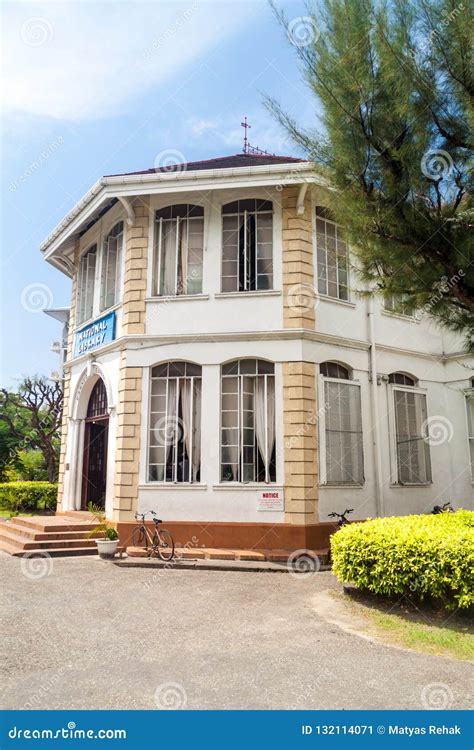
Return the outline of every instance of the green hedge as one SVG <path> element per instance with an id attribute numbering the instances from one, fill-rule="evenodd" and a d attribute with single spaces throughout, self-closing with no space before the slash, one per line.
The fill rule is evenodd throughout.
<path id="1" fill-rule="evenodd" d="M 474 511 L 460 510 L 454 513 L 381 518 L 344 526 L 331 537 L 331 547 L 334 573 L 341 582 L 354 584 L 357 588 L 385 596 L 390 596 L 406 594 L 440 601 L 449 608 L 467 608 L 474 604 Z"/>
<path id="2" fill-rule="evenodd" d="M 15 513 L 35 511 L 39 509 L 55 509 L 58 488 L 57 484 L 41 481 L 15 481 L 17 482 L 0 483 L 0 508 L 5 508 Z"/>

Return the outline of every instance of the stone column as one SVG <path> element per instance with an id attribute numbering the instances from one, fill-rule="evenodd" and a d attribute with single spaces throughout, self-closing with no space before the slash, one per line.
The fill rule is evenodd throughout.
<path id="1" fill-rule="evenodd" d="M 318 495 L 317 458 L 318 450 L 317 427 L 316 369 L 314 363 L 303 361 L 283 362 L 284 483 L 285 487 L 285 519 L 287 523 L 307 525 L 318 522 L 317 503 Z M 303 213 L 299 215 L 297 211 L 298 186 L 291 186 L 282 191 L 283 269 L 283 322 L 285 328 L 315 330 L 313 226 L 311 212 L 311 198 L 308 190 L 305 200 Z"/>
<path id="2" fill-rule="evenodd" d="M 285 522 L 299 524 L 308 524 L 317 522 L 318 473 L 317 468 L 317 409 L 315 364 L 308 362 L 289 362 L 283 364 L 283 398 L 285 505 Z"/>
<path id="3" fill-rule="evenodd" d="M 63 391 L 63 405 L 61 425 L 61 439 L 59 460 L 58 483 L 57 511 L 61 512 L 63 509 L 63 503 L 65 482 L 66 460 L 66 450 L 68 434 L 68 427 L 70 416 L 72 416 L 72 410 L 70 387 L 71 375 L 69 363 L 73 356 L 73 347 L 74 341 L 73 330 L 75 326 L 77 286 L 77 274 L 80 242 L 78 238 L 75 245 L 74 258 L 74 272 L 72 280 L 71 300 L 67 347 L 67 357 L 64 366 Z"/>
<path id="4" fill-rule="evenodd" d="M 132 520 L 132 514 L 137 506 L 139 475 L 140 442 L 142 392 L 142 368 L 131 367 L 127 366 L 127 354 L 124 350 L 121 355 L 117 412 L 116 461 L 114 488 L 114 500 L 113 504 L 114 520 Z"/>
<path id="5" fill-rule="evenodd" d="M 145 333 L 145 302 L 147 283 L 148 249 L 150 217 L 149 196 L 138 196 L 132 203 L 135 215 L 135 225 L 127 228 L 126 233 L 122 310 L 122 335 Z"/>
<path id="6" fill-rule="evenodd" d="M 283 314 L 284 328 L 306 328 L 314 331 L 315 325 L 314 284 L 314 266 L 312 229 L 311 202 L 308 190 L 304 204 L 304 211 L 302 215 L 298 215 L 296 207 L 299 189 L 297 185 L 282 190 L 282 233 L 283 255 L 282 263 L 283 283 Z"/>
<path id="7" fill-rule="evenodd" d="M 137 505 L 139 474 L 142 392 L 142 368 L 130 367 L 127 363 L 127 354 L 126 350 L 121 353 L 117 409 L 116 459 L 113 508 L 114 521 L 132 520 Z M 148 257 L 149 228 L 151 219 L 148 196 L 139 196 L 132 201 L 135 217 L 135 225 L 127 228 L 125 248 L 122 314 L 122 335 L 137 334 L 144 334 L 146 326 L 145 319 Z"/>

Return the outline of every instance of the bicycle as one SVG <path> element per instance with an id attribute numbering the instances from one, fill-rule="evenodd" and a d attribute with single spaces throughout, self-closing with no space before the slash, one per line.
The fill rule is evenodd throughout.
<path id="1" fill-rule="evenodd" d="M 328 515 L 329 518 L 336 517 L 339 519 L 337 523 L 339 527 L 341 527 L 350 523 L 346 516 L 351 513 L 354 512 L 354 509 L 346 508 L 343 512 L 342 514 L 336 513 L 338 512 L 333 512 L 329 514 Z"/>
<path id="2" fill-rule="evenodd" d="M 158 528 L 163 520 L 157 518 L 157 514 L 153 511 L 149 511 L 141 514 L 135 513 L 135 520 L 139 523 L 133 531 L 131 539 L 131 546 L 140 547 L 144 547 L 150 559 L 155 553 L 165 562 L 171 561 L 174 555 L 175 547 L 174 541 L 171 534 L 168 530 Z M 153 533 L 146 527 L 145 518 L 148 514 L 152 516 L 154 527 Z"/>
<path id="3" fill-rule="evenodd" d="M 432 512 L 431 510 L 431 514 L 435 514 L 448 513 L 453 513 L 455 512 L 451 505 L 449 501 L 447 502 L 441 506 L 437 505 L 434 506 Z"/>
<path id="4" fill-rule="evenodd" d="M 351 522 L 347 519 L 347 515 L 353 512 L 355 509 L 346 508 L 341 514 L 334 512 L 328 514 L 328 518 L 338 518 L 337 525 L 340 527 L 342 527 L 349 524 Z M 332 557 L 331 548 L 329 545 L 329 550 L 327 560 L 327 565 L 332 565 Z"/>

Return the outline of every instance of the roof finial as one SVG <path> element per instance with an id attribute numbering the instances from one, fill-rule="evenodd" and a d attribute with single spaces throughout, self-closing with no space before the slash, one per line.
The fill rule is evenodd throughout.
<path id="1" fill-rule="evenodd" d="M 244 140 L 243 153 L 246 154 L 248 153 L 249 146 L 247 134 L 247 130 L 252 127 L 248 124 L 247 120 L 247 116 L 244 117 L 244 122 L 241 122 L 241 126 L 244 128 Z"/>

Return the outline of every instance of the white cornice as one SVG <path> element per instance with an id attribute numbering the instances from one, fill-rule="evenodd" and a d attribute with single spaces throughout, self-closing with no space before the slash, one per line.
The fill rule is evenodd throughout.
<path id="1" fill-rule="evenodd" d="M 106 205 L 107 201 L 116 198 L 123 201 L 124 198 L 151 194 L 209 190 L 220 188 L 271 186 L 298 184 L 304 181 L 328 187 L 327 182 L 313 173 L 313 164 L 306 162 L 291 162 L 284 164 L 234 168 L 168 172 L 164 173 L 159 172 L 103 177 L 91 188 L 49 235 L 41 245 L 40 250 L 49 261 L 55 253 L 62 250 L 63 243 L 83 226 L 86 221 Z"/>
<path id="2" fill-rule="evenodd" d="M 206 343 L 219 343 L 237 341 L 307 341 L 367 352 L 370 347 L 369 342 L 332 335 L 306 329 L 291 329 L 270 331 L 222 332 L 199 334 L 193 333 L 172 335 L 153 335 L 133 334 L 121 337 L 96 352 L 96 357 L 117 349 L 142 349 L 173 344 Z M 377 349 L 385 352 L 431 360 L 436 360 L 442 364 L 447 359 L 441 354 L 427 353 L 398 347 L 377 344 Z M 66 369 L 88 359 L 92 356 L 88 354 L 68 361 L 65 365 Z"/>

